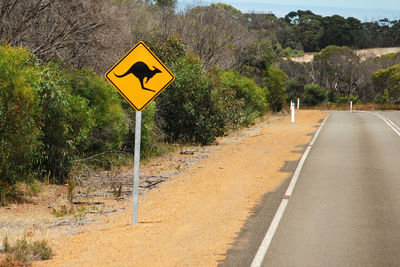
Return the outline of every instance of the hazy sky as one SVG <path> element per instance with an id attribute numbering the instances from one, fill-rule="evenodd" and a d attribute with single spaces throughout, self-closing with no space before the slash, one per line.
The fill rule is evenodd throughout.
<path id="1" fill-rule="evenodd" d="M 224 3 L 229 4 L 244 12 L 268 13 L 270 12 L 274 13 L 277 17 L 282 17 L 291 11 L 302 10 L 310 10 L 317 14 L 325 16 L 330 16 L 336 14 L 346 17 L 352 16 L 364 21 L 378 20 L 385 17 L 394 20 L 400 20 L 400 0 L 336 0 L 332 1 L 322 0 L 303 0 L 299 1 L 293 0 L 251 0 L 247 1 L 241 0 L 222 0 L 218 1 L 214 0 L 197 0 L 193 1 L 187 0 L 177 0 L 183 5 L 188 3 L 191 4 L 198 4 L 207 5 L 211 3 Z"/>

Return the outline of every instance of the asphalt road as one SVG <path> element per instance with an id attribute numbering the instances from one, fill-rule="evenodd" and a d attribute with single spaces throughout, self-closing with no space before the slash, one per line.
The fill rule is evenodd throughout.
<path id="1" fill-rule="evenodd" d="M 262 262 L 261 266 L 400 266 L 400 136 L 382 118 L 370 112 L 343 112 L 333 111 L 322 129 L 305 162 L 292 195 L 287 203 L 286 208 Z M 233 248 L 228 254 L 227 260 L 221 265 L 230 266 L 250 266 L 265 233 L 272 219 L 271 210 L 276 210 L 279 204 L 277 199 L 283 197 L 286 184 L 278 191 L 266 196 L 262 204 L 270 207 L 260 206 L 244 228 Z M 391 121 L 400 128 L 400 112 L 374 112 Z"/>

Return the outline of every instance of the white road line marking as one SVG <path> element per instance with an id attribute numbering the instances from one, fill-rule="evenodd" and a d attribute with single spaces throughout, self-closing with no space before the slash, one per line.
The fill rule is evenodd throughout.
<path id="1" fill-rule="evenodd" d="M 399 131 L 400 131 L 400 127 L 398 126 L 392 121 L 388 118 L 386 118 L 392 126 L 393 126 Z"/>
<path id="2" fill-rule="evenodd" d="M 251 267 L 259 267 L 261 264 L 267 251 L 281 219 L 286 208 L 287 204 L 290 201 L 287 199 L 283 199 L 279 207 L 263 240 L 252 262 Z"/>
<path id="3" fill-rule="evenodd" d="M 389 119 L 385 117 L 384 116 L 377 113 L 372 113 L 375 115 L 381 118 L 399 137 L 400 135 L 400 128 Z"/>
<path id="4" fill-rule="evenodd" d="M 329 116 L 329 113 L 328 115 L 324 120 L 318 129 L 313 138 L 309 144 L 307 148 L 302 156 L 298 165 L 296 169 L 289 185 L 285 194 L 285 195 L 290 196 L 291 196 L 299 175 L 306 159 L 314 143 L 322 128 L 326 121 Z"/>
<path id="5" fill-rule="evenodd" d="M 326 121 L 329 116 L 329 113 L 328 115 L 321 124 L 318 129 L 313 138 L 309 144 L 302 157 L 297 167 L 285 194 L 286 198 L 282 199 L 281 203 L 274 217 L 258 250 L 252 262 L 251 267 L 257 267 L 261 266 L 261 265 L 270 245 L 270 244 L 275 233 L 289 201 L 289 199 L 293 191 L 299 175 L 306 159 L 310 151 L 322 128 Z"/>

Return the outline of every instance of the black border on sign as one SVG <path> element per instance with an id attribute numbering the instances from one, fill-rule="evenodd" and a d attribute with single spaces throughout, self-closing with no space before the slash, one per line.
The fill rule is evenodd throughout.
<path id="1" fill-rule="evenodd" d="M 105 74 L 105 77 L 119 92 L 128 102 L 136 111 L 141 111 L 167 87 L 175 80 L 175 76 L 172 73 L 158 58 L 145 44 L 143 41 L 140 41 L 121 59 Z M 139 45 L 143 45 L 151 54 L 167 71 L 172 77 L 172 79 L 161 89 L 146 103 L 140 109 L 135 106 L 125 95 L 108 77 L 108 76 L 119 63 L 123 60 Z"/>

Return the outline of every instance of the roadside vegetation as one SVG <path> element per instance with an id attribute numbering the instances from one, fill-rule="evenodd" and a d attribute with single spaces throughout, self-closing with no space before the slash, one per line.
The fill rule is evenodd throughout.
<path id="1" fill-rule="evenodd" d="M 138 41 L 143 39 L 176 76 L 175 82 L 144 110 L 142 125 L 142 157 L 147 158 L 159 155 L 170 149 L 172 144 L 212 144 L 216 138 L 235 128 L 251 125 L 259 117 L 269 112 L 278 112 L 287 109 L 287 103 L 299 97 L 305 106 L 340 106 L 352 101 L 356 103 L 374 103 L 395 109 L 400 103 L 400 53 L 362 61 L 351 49 L 382 46 L 400 46 L 400 21 L 383 20 L 363 23 L 354 18 L 322 17 L 307 11 L 292 12 L 283 18 L 278 18 L 271 14 L 245 14 L 226 4 L 212 4 L 208 6 L 193 6 L 177 11 L 175 0 L 137 1 L 116 0 L 80 1 L 46 0 L 24 1 L 6 1 L 0 4 L 0 92 L 0 206 L 7 205 L 10 201 L 18 199 L 18 183 L 33 185 L 39 181 L 46 183 L 68 184 L 72 188 L 71 170 L 85 170 L 89 168 L 110 168 L 130 162 L 133 149 L 135 112 L 117 92 L 102 76 L 119 59 Z M 310 63 L 291 62 L 290 57 L 302 55 L 304 51 L 319 52 Z M 73 188 L 68 198 L 73 203 Z"/>
<path id="2" fill-rule="evenodd" d="M 52 250 L 49 246 L 45 240 L 37 241 L 32 242 L 25 237 L 17 240 L 14 246 L 10 245 L 7 237 L 3 237 L 3 246 L 6 257 L 0 264 L 1 267 L 22 266 L 30 266 L 30 262 L 37 260 L 45 260 L 50 259 L 54 256 Z"/>

